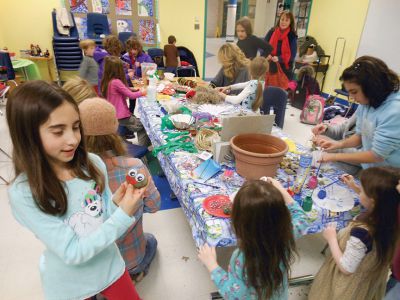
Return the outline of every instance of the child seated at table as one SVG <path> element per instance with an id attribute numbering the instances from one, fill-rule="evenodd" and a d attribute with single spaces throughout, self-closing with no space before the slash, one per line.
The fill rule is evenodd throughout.
<path id="1" fill-rule="evenodd" d="M 360 194 L 360 201 L 367 211 L 352 222 L 337 235 L 336 226 L 330 225 L 324 230 L 323 235 L 329 245 L 331 252 L 315 278 L 309 294 L 309 299 L 355 300 L 382 299 L 385 292 L 387 278 L 390 264 L 393 258 L 396 244 L 399 240 L 400 228 L 399 220 L 400 195 L 396 189 L 400 176 L 400 169 L 389 167 L 371 167 L 361 172 L 361 187 L 355 184 L 353 177 L 349 175 L 342 177 L 344 182 Z"/>
<path id="2" fill-rule="evenodd" d="M 108 101 L 100 98 L 90 98 L 80 103 L 79 108 L 83 130 L 84 130 L 87 150 L 100 156 L 104 162 L 107 170 L 109 187 L 114 194 L 117 191 L 118 187 L 125 182 L 125 176 L 130 169 L 134 169 L 146 176 L 148 180 L 148 184 L 144 193 L 143 204 L 135 214 L 136 221 L 116 242 L 124 259 L 128 272 L 136 281 L 140 281 L 148 272 L 151 263 L 156 253 L 157 245 L 157 241 L 153 235 L 148 233 L 143 233 L 143 220 L 142 216 L 144 212 L 150 213 L 154 213 L 160 209 L 160 195 L 147 168 L 139 159 L 128 157 L 121 138 L 116 134 L 118 125 L 115 109 Z"/>
<path id="3" fill-rule="evenodd" d="M 123 61 L 129 64 L 129 70 L 133 72 L 133 76 L 138 77 L 142 77 L 141 68 L 141 63 L 153 63 L 152 58 L 148 54 L 144 52 L 143 47 L 141 43 L 138 39 L 134 37 L 130 37 L 125 43 L 126 49 L 127 52 L 121 57 Z"/>
<path id="4" fill-rule="evenodd" d="M 262 85 L 260 81 L 264 78 L 265 74 L 268 70 L 269 66 L 268 60 L 260 56 L 255 58 L 250 62 L 249 69 L 251 80 L 246 82 L 238 83 L 226 87 L 218 88 L 221 96 L 226 102 L 234 104 L 240 104 L 247 109 L 251 109 L 255 111 L 259 110 L 263 100 L 263 90 Z M 242 91 L 237 95 L 226 95 L 232 90 L 238 90 L 242 89 Z"/>
<path id="5" fill-rule="evenodd" d="M 95 41 L 88 39 L 80 41 L 79 45 L 84 53 L 83 59 L 80 65 L 79 70 L 79 76 L 82 78 L 87 80 L 94 88 L 97 93 L 98 91 L 98 73 L 99 67 L 97 63 L 93 57 L 96 46 Z"/>
<path id="6" fill-rule="evenodd" d="M 119 57 L 111 56 L 105 58 L 105 64 L 103 77 L 101 81 L 101 92 L 111 104 L 115 106 L 118 121 L 121 126 L 125 127 L 130 131 L 138 133 L 138 145 L 148 146 L 150 143 L 149 139 L 139 119 L 134 116 L 129 110 L 126 99 L 129 98 L 134 99 L 146 95 L 146 90 L 144 89 L 134 92 L 128 88 L 123 67 L 123 64 Z"/>
<path id="7" fill-rule="evenodd" d="M 299 237 L 307 226 L 307 217 L 302 209 L 292 198 L 279 182 L 271 178 L 265 180 L 246 181 L 234 198 L 232 213 L 232 223 L 238 242 L 238 249 L 234 251 L 230 260 L 230 264 L 227 272 L 217 264 L 215 247 L 210 247 L 206 244 L 199 249 L 199 258 L 211 273 L 211 277 L 224 299 L 288 299 L 288 275 L 295 251 L 295 238 Z"/>

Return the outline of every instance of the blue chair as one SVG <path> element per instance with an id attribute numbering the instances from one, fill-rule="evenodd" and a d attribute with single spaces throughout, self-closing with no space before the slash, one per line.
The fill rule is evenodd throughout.
<path id="1" fill-rule="evenodd" d="M 89 39 L 93 39 L 96 43 L 96 44 L 101 45 L 102 43 L 102 38 L 99 36 L 102 35 L 106 36 L 110 34 L 110 31 L 108 22 L 107 15 L 98 13 L 88 13 L 87 16 L 87 34 Z"/>
<path id="2" fill-rule="evenodd" d="M 56 17 L 56 13 L 54 9 L 52 13 L 53 35 L 53 49 L 55 58 L 55 62 L 57 67 L 57 73 L 61 70 L 65 70 L 69 71 L 74 70 L 78 70 L 83 57 L 81 49 L 79 47 L 79 35 L 73 15 L 71 14 L 72 21 L 74 26 L 70 30 L 70 36 L 61 35 L 57 28 Z M 60 76 L 58 73 L 58 79 Z"/>
<path id="3" fill-rule="evenodd" d="M 275 114 L 275 122 L 278 127 L 283 128 L 287 102 L 288 97 L 288 93 L 284 90 L 278 87 L 271 87 L 264 88 L 263 97 L 263 103 L 260 109 L 263 114 L 268 114 L 272 106 Z"/>
<path id="4" fill-rule="evenodd" d="M 8 52 L 4 52 L 0 51 L 0 66 L 5 66 L 7 69 L 7 76 L 6 74 L 7 80 L 4 81 L 6 81 L 11 80 L 12 82 L 15 78 L 15 72 Z"/>
<path id="5" fill-rule="evenodd" d="M 122 44 L 126 44 L 124 43 L 131 37 L 137 37 L 136 33 L 132 32 L 120 32 L 118 35 L 118 37 Z"/>
<path id="6" fill-rule="evenodd" d="M 69 36 L 67 36 L 60 34 L 57 28 L 56 13 L 55 9 L 52 12 L 52 16 L 53 32 L 54 30 L 53 37 L 53 42 L 59 42 L 57 41 L 64 42 L 79 41 L 79 35 L 74 18 L 73 14 L 71 12 L 71 18 L 73 22 L 73 27 L 70 28 L 70 32 Z"/>
<path id="7" fill-rule="evenodd" d="M 162 69 L 166 66 L 164 66 L 164 62 L 163 58 L 164 56 L 164 52 L 162 49 L 158 48 L 149 48 L 148 50 L 148 54 L 157 65 L 158 69 Z"/>

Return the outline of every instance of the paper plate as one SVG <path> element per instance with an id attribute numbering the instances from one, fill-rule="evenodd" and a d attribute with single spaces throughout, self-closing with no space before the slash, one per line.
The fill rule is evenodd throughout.
<path id="1" fill-rule="evenodd" d="M 315 204 L 322 208 L 329 210 L 333 212 L 342 212 L 351 210 L 354 206 L 354 196 L 351 191 L 343 187 L 336 184 L 334 184 L 325 189 L 327 196 L 323 199 L 318 198 L 318 192 L 321 190 L 318 187 L 314 192 L 312 197 Z"/>
<path id="2" fill-rule="evenodd" d="M 204 199 L 202 205 L 205 211 L 211 215 L 218 217 L 227 218 L 231 217 L 230 216 L 230 215 L 224 213 L 224 211 L 223 211 L 225 207 L 230 207 L 228 208 L 232 209 L 232 203 L 229 197 L 230 196 L 222 195 L 214 195 L 208 197 Z"/>
<path id="3" fill-rule="evenodd" d="M 225 114 L 229 114 L 235 112 L 235 107 L 231 105 L 219 105 L 207 104 L 203 104 L 199 106 L 197 110 L 200 112 L 206 112 L 211 114 L 215 116 L 217 116 Z"/>

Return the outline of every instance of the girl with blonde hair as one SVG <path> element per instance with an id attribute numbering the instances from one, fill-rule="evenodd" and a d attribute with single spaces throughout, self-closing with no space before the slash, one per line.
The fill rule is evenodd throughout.
<path id="1" fill-rule="evenodd" d="M 66 81 L 62 88 L 64 90 L 69 93 L 78 104 L 84 100 L 90 98 L 96 97 L 98 95 L 97 94 L 94 88 L 88 81 L 77 76 L 72 77 Z"/>
<path id="2" fill-rule="evenodd" d="M 222 88 L 220 92 L 221 97 L 227 102 L 234 104 L 240 104 L 247 109 L 251 109 L 256 112 L 260 107 L 262 103 L 263 99 L 262 93 L 263 93 L 262 85 L 260 81 L 268 70 L 269 66 L 268 60 L 260 56 L 255 58 L 250 62 L 249 69 L 251 80 L 246 82 L 238 83 Z M 237 95 L 226 95 L 231 93 L 229 91 L 235 91 L 240 90 L 242 91 Z"/>
<path id="3" fill-rule="evenodd" d="M 250 61 L 246 58 L 244 54 L 236 44 L 231 43 L 227 43 L 222 45 L 218 52 L 218 61 L 222 64 L 222 68 L 219 71 L 215 77 L 211 82 L 211 85 L 215 87 L 225 87 L 237 83 L 246 82 L 250 80 L 250 78 L 247 67 Z"/>

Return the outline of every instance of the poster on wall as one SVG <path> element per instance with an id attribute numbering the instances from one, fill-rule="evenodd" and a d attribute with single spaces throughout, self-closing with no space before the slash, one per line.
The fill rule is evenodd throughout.
<path id="1" fill-rule="evenodd" d="M 74 16 L 74 18 L 76 25 L 78 31 L 79 37 L 82 41 L 82 39 L 87 39 L 87 19 L 86 17 L 82 17 Z"/>
<path id="2" fill-rule="evenodd" d="M 141 19 L 143 20 L 139 20 L 139 36 L 141 40 L 145 43 L 149 44 L 153 44 L 156 42 L 155 39 L 155 24 L 153 20 L 145 20 Z"/>
<path id="3" fill-rule="evenodd" d="M 93 12 L 97 13 L 108 14 L 110 13 L 109 0 L 92 0 L 92 4 Z"/>
<path id="4" fill-rule="evenodd" d="M 117 31 L 118 33 L 123 32 L 133 32 L 133 29 L 132 20 L 128 19 L 118 19 L 117 22 Z"/>
<path id="5" fill-rule="evenodd" d="M 132 15 L 132 13 L 131 0 L 115 0 L 115 5 L 116 15 Z"/>
<path id="6" fill-rule="evenodd" d="M 153 15 L 153 0 L 137 0 L 138 14 L 138 16 L 143 17 L 152 17 Z"/>
<path id="7" fill-rule="evenodd" d="M 88 11 L 87 0 L 69 0 L 71 11 L 73 13 L 87 13 Z"/>

